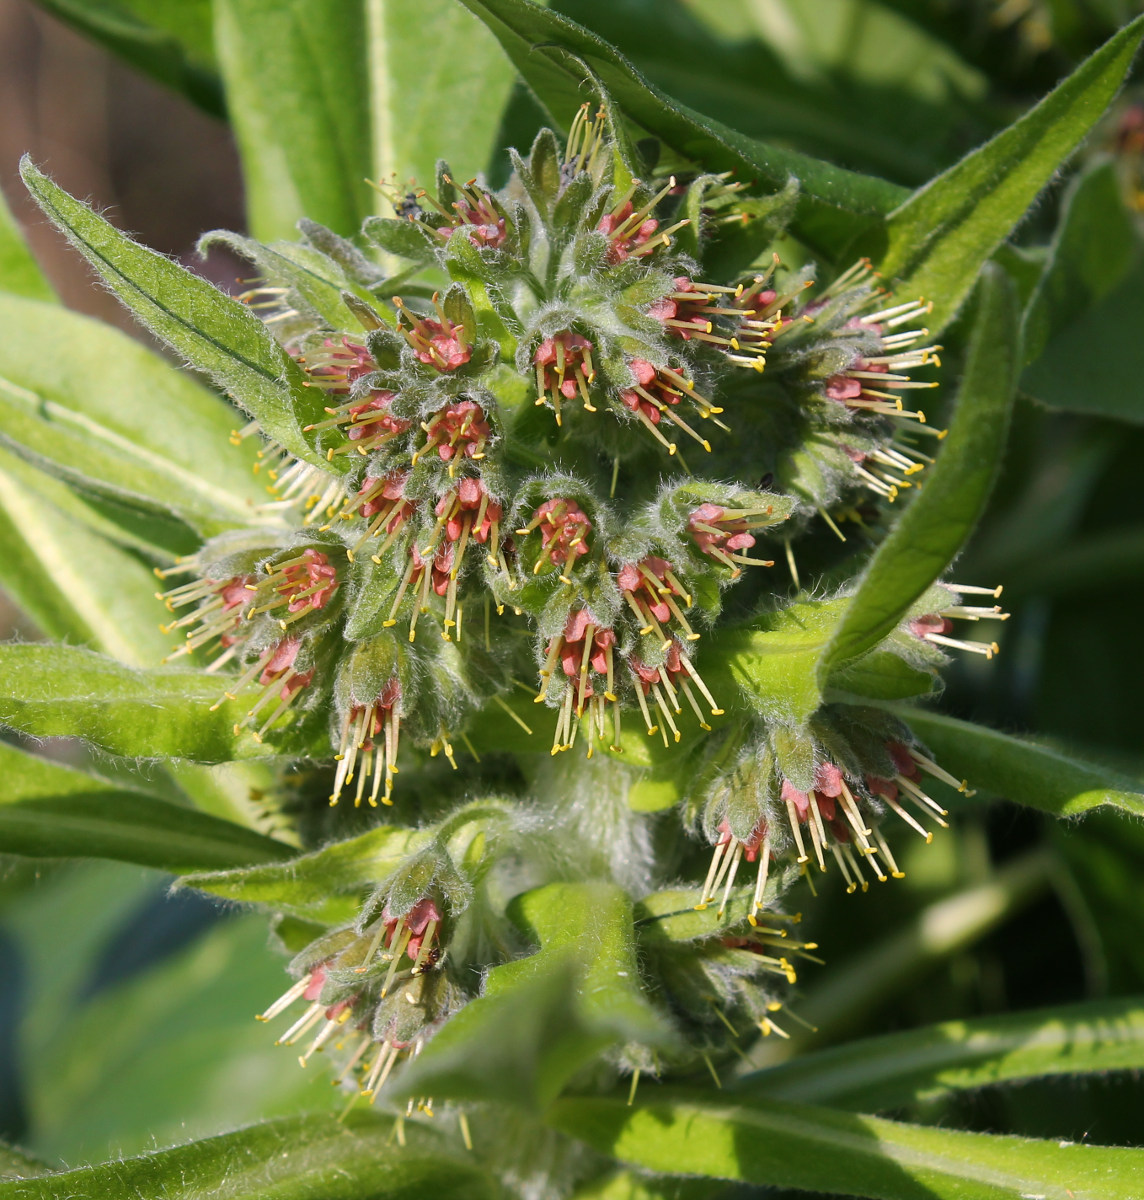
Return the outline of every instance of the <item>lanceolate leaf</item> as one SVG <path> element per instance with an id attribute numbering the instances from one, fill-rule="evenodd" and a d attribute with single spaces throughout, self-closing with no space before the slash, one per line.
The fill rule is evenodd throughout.
<path id="1" fill-rule="evenodd" d="M 226 679 L 200 672 L 157 669 L 150 671 L 135 670 L 84 649 L 32 644 L 0 644 L 0 722 L 33 737 L 73 736 L 82 738 L 112 753 L 134 757 L 178 757 L 206 763 L 272 755 L 279 735 L 272 730 L 260 744 L 246 731 L 234 732 L 250 705 L 246 698 L 226 702 L 211 712 L 227 685 Z"/>
<path id="2" fill-rule="evenodd" d="M 1029 113 L 920 190 L 888 218 L 881 253 L 870 244 L 882 273 L 895 279 L 902 296 L 924 296 L 935 304 L 930 327 L 936 331 L 945 328 L 969 293 L 981 267 L 1022 218 L 1039 193 L 1099 119 L 1123 83 L 1144 34 L 1144 17 L 1140 17 L 1116 34 Z"/>
<path id="3" fill-rule="evenodd" d="M 126 305 L 161 339 L 195 366 L 209 375 L 261 424 L 262 429 L 298 457 L 330 470 L 324 454 L 312 447 L 301 428 L 323 416 L 320 390 L 304 388 L 305 375 L 249 310 L 202 279 L 159 254 L 137 244 L 50 181 L 25 156 L 20 167 L 25 183 L 41 207 Z"/>
<path id="4" fill-rule="evenodd" d="M 920 709 L 897 708 L 893 710 L 904 719 L 949 771 L 968 779 L 975 788 L 1061 817 L 1075 816 L 1100 806 L 1109 806 L 1144 815 L 1144 787 L 1134 781 L 1122 780 L 1109 768 L 1093 766 L 1057 750 L 961 720 Z"/>
<path id="5" fill-rule="evenodd" d="M 1004 448 L 1018 365 L 1018 316 L 1011 282 L 999 268 L 990 267 L 983 278 L 976 299 L 977 312 L 965 372 L 951 429 L 925 482 L 874 555 L 823 659 L 824 669 L 850 661 L 872 648 L 901 622 L 909 608 L 947 567 L 971 532 L 983 508 Z"/>
<path id="6" fill-rule="evenodd" d="M 681 104 L 651 86 L 614 47 L 576 23 L 527 0 L 460 0 L 491 27 L 521 74 L 558 124 L 565 127 L 587 98 L 582 63 L 590 67 L 628 117 L 681 154 L 701 162 L 709 170 L 735 170 L 744 181 L 757 181 L 770 190 L 782 189 L 791 175 L 799 179 L 806 209 L 834 208 L 861 214 L 885 214 L 900 204 L 908 194 L 896 185 L 829 165 L 803 154 L 751 139 Z"/>
<path id="7" fill-rule="evenodd" d="M 142 1196 L 162 1196 L 167 1200 L 197 1200 L 208 1195 L 214 1200 L 352 1200 L 409 1200 L 420 1195 L 450 1200 L 491 1200 L 503 1194 L 493 1180 L 468 1161 L 452 1153 L 440 1137 L 418 1123 L 410 1123 L 403 1132 L 405 1147 L 396 1145 L 392 1120 L 365 1114 L 352 1114 L 343 1121 L 327 1115 L 284 1118 L 155 1153 L 16 1182 L 0 1183 L 0 1200 L 53 1200 L 66 1195 L 71 1200 L 138 1200 Z"/>
<path id="8" fill-rule="evenodd" d="M 733 1090 L 768 1100 L 789 1100 L 871 1111 L 894 1108 L 951 1091 L 1039 1077 L 1144 1068 L 1144 1002 L 1138 999 L 1119 999 L 963 1021 L 952 1021 L 916 1030 L 859 1040 L 799 1058 L 741 1079 Z"/>
<path id="9" fill-rule="evenodd" d="M 370 141 L 364 5 L 336 0 L 217 0 L 214 5 L 216 40 L 231 118 L 241 152 L 251 230 L 259 239 L 295 238 L 297 220 L 307 217 L 349 237 L 372 210 L 372 194 L 364 179 L 369 171 Z"/>
<path id="10" fill-rule="evenodd" d="M 13 449 L 74 484 L 138 506 L 173 513 L 207 535 L 249 520 L 265 495 L 253 475 L 254 447 L 229 444 L 237 414 L 195 381 L 117 330 L 54 305 L 0 295 L 0 322 L 7 333 L 0 348 L 0 436 Z"/>
<path id="11" fill-rule="evenodd" d="M 474 1100 L 494 1100 L 534 1108 L 552 1100 L 571 1076 L 609 1045 L 625 1040 L 662 1041 L 667 1033 L 661 1020 L 651 1010 L 639 989 L 630 900 L 620 887 L 605 884 L 554 884 L 528 892 L 514 902 L 516 921 L 540 943 L 538 953 L 491 969 L 482 997 L 469 1003 L 429 1043 L 397 1083 L 402 1095 L 431 1095 Z"/>
<path id="12" fill-rule="evenodd" d="M 653 1100 L 628 1107 L 624 1097 L 563 1099 L 555 1104 L 548 1119 L 561 1130 L 622 1161 L 658 1172 L 704 1176 L 884 1200 L 1039 1200 L 1135 1200 L 1144 1166 L 1144 1151 L 935 1129 L 799 1105 L 784 1100 L 717 1103 L 701 1092 L 656 1088 Z"/>
<path id="13" fill-rule="evenodd" d="M 263 905 L 267 908 L 333 924 L 349 919 L 358 911 L 360 896 L 343 899 L 367 885 L 375 887 L 426 839 L 415 830 L 383 825 L 357 837 L 331 845 L 295 859 L 285 865 L 261 866 L 246 870 L 212 872 L 190 876 L 185 883 L 229 900 Z"/>
<path id="14" fill-rule="evenodd" d="M 132 862 L 178 873 L 215 867 L 244 865 L 290 857 L 291 848 L 240 826 L 33 756 L 0 742 L 0 770 L 5 782 L 0 805 L 0 852 L 46 857 L 100 857 Z"/>

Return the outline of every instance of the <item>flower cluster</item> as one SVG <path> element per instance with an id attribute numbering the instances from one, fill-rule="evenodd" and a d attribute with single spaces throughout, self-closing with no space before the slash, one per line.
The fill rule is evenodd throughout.
<path id="1" fill-rule="evenodd" d="M 289 449 L 267 441 L 262 454 L 272 497 L 248 529 L 226 532 L 160 574 L 191 577 L 162 594 L 184 639 L 175 655 L 207 655 L 241 727 L 293 754 L 328 730 L 334 766 L 328 803 L 399 804 L 398 770 L 442 755 L 456 768 L 455 737 L 478 767 L 519 729 L 532 738 L 533 704 L 552 709 L 551 756 L 574 749 L 621 764 L 687 745 L 699 766 L 684 805 L 714 848 L 709 870 L 690 903 L 734 910 L 743 860 L 756 872 L 736 921 L 669 956 L 674 1010 L 681 1020 L 707 1026 L 712 994 L 720 1016 L 744 1012 L 762 1033 L 777 1032 L 774 980 L 794 981 L 791 956 L 812 957 L 781 925 L 776 897 L 792 879 L 835 863 L 850 892 L 901 874 L 885 829 L 891 816 L 928 839 L 947 814 L 926 789 L 926 776 L 963 790 L 896 719 L 861 705 L 827 704 L 799 727 L 744 694 L 728 664 L 726 628 L 787 611 L 797 598 L 772 572 L 780 546 L 798 587 L 790 541 L 858 503 L 891 502 L 927 465 L 926 440 L 943 436 L 907 398 L 933 386 L 940 348 L 928 338 L 925 300 L 892 296 L 865 260 L 824 286 L 755 251 L 713 282 L 705 250 L 751 215 L 725 176 L 658 177 L 626 159 L 602 115 L 584 108 L 564 148 L 545 130 L 501 192 L 439 172 L 435 187 L 394 196 L 394 217 L 369 219 L 355 244 L 307 225 L 308 254 L 341 283 L 337 301 L 272 276 L 248 298 L 273 312 L 273 328 L 324 408 Z M 343 1074 L 373 1098 L 402 1055 L 414 1054 L 468 995 L 447 969 L 461 893 L 413 855 L 402 879 L 373 894 L 355 923 L 320 938 L 294 961 L 295 984 L 262 1015 L 271 1020 L 297 1001 L 307 1006 L 281 1041 L 309 1039 L 302 1061 L 329 1044 L 349 1048 Z M 948 648 L 991 655 L 997 646 L 950 637 L 954 621 L 1005 617 L 976 587 L 935 586 L 882 647 L 920 670 L 940 665 Z M 381 254 L 406 258 L 399 297 L 380 277 Z M 624 713 L 655 742 L 632 752 Z M 488 737 L 490 711 L 505 732 Z"/>

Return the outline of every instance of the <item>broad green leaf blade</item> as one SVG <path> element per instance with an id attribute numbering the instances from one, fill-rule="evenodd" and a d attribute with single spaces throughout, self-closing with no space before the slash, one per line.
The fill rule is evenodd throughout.
<path id="1" fill-rule="evenodd" d="M 433 181 L 437 158 L 446 159 L 460 182 L 489 167 L 495 153 L 503 153 L 497 142 L 502 116 L 516 75 L 494 37 L 453 0 L 364 0 L 367 28 L 373 155 L 359 164 L 360 171 L 372 170 L 374 180 L 392 180 L 401 188 L 413 177 L 425 186 Z"/>
<path id="2" fill-rule="evenodd" d="M 285 865 L 256 866 L 250 869 L 193 874 L 182 882 L 228 900 L 259 905 L 273 912 L 282 912 L 335 925 L 350 919 L 359 911 L 360 891 L 366 885 L 375 887 L 426 841 L 425 835 L 404 827 L 382 826 L 355 837 L 296 858 Z"/>
<path id="3" fill-rule="evenodd" d="M 940 675 L 936 670 L 915 667 L 891 651 L 875 650 L 855 661 L 829 673 L 823 691 L 842 697 L 865 699 L 900 699 L 928 695 L 940 686 Z"/>
<path id="4" fill-rule="evenodd" d="M 845 600 L 801 602 L 759 620 L 762 628 L 729 630 L 712 639 L 712 654 L 699 656 L 699 667 L 718 701 L 757 712 L 787 724 L 802 725 L 822 701 L 818 667 L 824 651 L 830 643 L 845 607 Z"/>
<path id="5" fill-rule="evenodd" d="M 24 182 L 43 210 L 125 304 L 159 338 L 209 376 L 257 420 L 265 433 L 298 457 L 329 470 L 325 455 L 311 446 L 301 429 L 323 416 L 321 390 L 304 388 L 305 374 L 244 305 L 163 256 L 135 243 L 47 178 L 25 157 L 20 165 Z"/>
<path id="6" fill-rule="evenodd" d="M 290 857 L 291 847 L 234 824 L 101 779 L 0 743 L 0 769 L 6 782 L 0 803 L 0 852 L 44 858 L 111 858 L 180 874 L 207 869 L 240 866 Z"/>
<path id="7" fill-rule="evenodd" d="M 45 276 L 31 252 L 2 192 L 0 192 L 0 292 L 16 295 L 35 300 L 52 301 L 57 298 L 53 288 Z"/>
<path id="8" fill-rule="evenodd" d="M 170 649 L 169 640 L 157 628 L 164 608 L 154 597 L 156 580 L 152 572 L 138 558 L 85 527 L 20 482 L 12 468 L 28 467 L 5 451 L 0 451 L 0 584 L 49 637 L 78 643 L 103 651 L 135 666 L 156 663 Z"/>
<path id="9" fill-rule="evenodd" d="M 77 736 L 111 753 L 131 757 L 171 757 L 203 762 L 216 762 L 272 756 L 280 735 L 273 729 L 260 744 L 247 731 L 234 732 L 249 707 L 249 700 L 227 701 L 211 712 L 228 681 L 202 672 L 159 669 L 148 671 L 136 670 L 92 652 L 74 647 L 8 643 L 0 646 L 0 722 L 32 737 Z"/>
<path id="10" fill-rule="evenodd" d="M 897 707 L 893 710 L 907 722 L 948 771 L 967 778 L 976 789 L 1061 817 L 1075 816 L 1104 805 L 1144 816 L 1144 785 L 1119 777 L 1114 770 L 1092 765 L 1058 750 L 958 719 L 920 709 Z"/>
<path id="11" fill-rule="evenodd" d="M 893 631 L 913 604 L 950 564 L 971 532 L 985 504 L 1005 446 L 1018 364 L 1018 316 L 1011 282 L 999 268 L 988 268 L 977 293 L 977 316 L 951 431 L 924 483 L 873 556 L 822 660 L 825 669 L 856 659 Z"/>
<path id="12" fill-rule="evenodd" d="M 484 993 L 454 1016 L 402 1074 L 397 1083 L 400 1096 L 433 1095 L 458 1099 L 493 1100 L 534 1109 L 548 1105 L 574 1073 L 607 1047 L 620 1041 L 662 1042 L 667 1035 L 663 1021 L 651 1009 L 640 991 L 630 899 L 618 886 L 601 884 L 552 884 L 526 893 L 515 901 L 509 913 L 539 945 L 538 953 L 493 968 L 486 977 Z"/>
<path id="13" fill-rule="evenodd" d="M 929 1128 L 778 1101 L 721 1102 L 702 1092 L 665 1088 L 656 1090 L 654 1101 L 628 1106 L 622 1097 L 560 1099 L 547 1118 L 559 1129 L 624 1162 L 659 1172 L 705 1176 L 881 1200 L 1090 1200 L 1136 1200 L 1144 1167 L 1144 1150 L 1078 1145 Z"/>
<path id="14" fill-rule="evenodd" d="M 852 213 L 882 216 L 907 199 L 906 191 L 894 184 L 829 165 L 803 154 L 749 138 L 673 100 L 649 84 L 614 47 L 576 23 L 527 0 L 460 0 L 492 29 L 521 74 L 553 118 L 564 129 L 586 98 L 582 63 L 590 67 L 629 118 L 681 154 L 702 163 L 709 171 L 735 170 L 745 181 L 757 181 L 771 190 L 782 189 L 791 175 L 799 180 L 807 210 L 836 208 Z"/>
<path id="15" fill-rule="evenodd" d="M 35 0 L 42 7 L 162 83 L 179 92 L 212 115 L 224 116 L 222 89 L 214 67 L 210 25 L 210 0 Z"/>
<path id="16" fill-rule="evenodd" d="M 733 1091 L 767 1099 L 823 1104 L 864 1111 L 889 1109 L 951 1091 L 1048 1076 L 1144 1069 L 1144 1002 L 1139 998 L 1119 999 L 944 1023 L 925 1028 L 855 1041 L 807 1055 L 738 1080 Z"/>
<path id="17" fill-rule="evenodd" d="M 1144 33 L 1144 17 L 1140 17 L 1122 29 L 1022 118 L 916 193 L 887 219 L 883 248 L 873 254 L 883 274 L 894 280 L 902 297 L 923 296 L 934 303 L 931 328 L 938 332 L 948 324 L 968 295 L 981 268 L 1019 222 L 1045 186 L 1103 114 L 1124 81 Z"/>
<path id="18" fill-rule="evenodd" d="M 0 322 L 7 333 L 0 347 L 0 437 L 13 449 L 73 484 L 133 505 L 173 513 L 207 536 L 251 519 L 266 496 L 252 472 L 255 461 L 253 446 L 233 446 L 228 439 L 238 415 L 216 396 L 129 337 L 111 327 L 54 305 L 0 295 Z"/>
<path id="19" fill-rule="evenodd" d="M 231 119 L 241 153 L 250 227 L 258 239 L 295 238 L 297 220 L 307 216 L 346 237 L 356 233 L 364 217 L 373 211 L 370 189 L 364 180 L 370 169 L 369 89 L 364 5 L 343 0 L 214 0 L 215 36 Z"/>
<path id="20" fill-rule="evenodd" d="M 318 1200 L 409 1200 L 420 1195 L 449 1200 L 492 1200 L 502 1194 L 490 1177 L 451 1151 L 439 1134 L 413 1122 L 404 1130 L 405 1148 L 395 1144 L 392 1120 L 368 1114 L 352 1114 L 342 1121 L 327 1115 L 286 1118 L 150 1154 L 17 1182 L 0 1183 L 1 1200 L 138 1200 L 143 1196 L 161 1196 L 170 1200 Z"/>

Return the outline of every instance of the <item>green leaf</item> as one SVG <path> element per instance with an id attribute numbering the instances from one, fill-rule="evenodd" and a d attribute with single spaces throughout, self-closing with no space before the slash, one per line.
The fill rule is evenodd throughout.
<path id="1" fill-rule="evenodd" d="M 826 669 L 857 658 L 893 631 L 913 604 L 950 564 L 971 532 L 985 504 L 1005 445 L 1017 369 L 1018 318 L 1011 282 L 999 268 L 988 268 L 977 294 L 977 314 L 952 427 L 937 460 L 915 496 L 873 556 L 822 660 Z"/>
<path id="2" fill-rule="evenodd" d="M 306 389 L 304 373 L 245 306 L 165 257 L 135 243 L 43 175 L 26 156 L 20 164 L 23 180 L 41 207 L 116 294 L 156 336 L 212 378 L 258 421 L 265 433 L 300 458 L 330 471 L 325 455 L 313 448 L 301 429 L 323 416 L 321 389 Z"/>
<path id="3" fill-rule="evenodd" d="M 129 1200 L 162 1195 L 165 1200 L 195 1200 L 208 1195 L 214 1200 L 360 1200 L 412 1200 L 414 1196 L 486 1200 L 502 1195 L 497 1185 L 474 1165 L 452 1153 L 436 1131 L 411 1122 L 404 1131 L 405 1148 L 394 1145 L 393 1120 L 369 1114 L 351 1114 L 342 1122 L 332 1116 L 303 1116 L 264 1122 L 238 1131 L 141 1156 L 12 1183 L 0 1183 L 0 1200 Z"/>
<path id="4" fill-rule="evenodd" d="M 218 920 L 196 939 L 140 970 L 107 980 L 107 936 L 96 942 L 97 956 L 65 996 L 66 1006 L 52 1031 L 33 1052 L 25 1039 L 25 1096 L 36 1117 L 36 1148 L 49 1159 L 71 1163 L 99 1163 L 113 1146 L 117 1157 L 147 1153 L 158 1147 L 221 1134 L 258 1120 L 341 1109 L 346 1100 L 323 1070 L 301 1070 L 295 1055 L 276 1045 L 266 1025 L 252 1018 L 285 989 L 281 957 L 267 945 L 266 921 L 258 914 Z M 127 918 L 111 930 L 112 942 L 126 952 L 129 965 L 147 934 Z M 148 916 L 163 921 L 152 887 L 143 903 Z M 42 992 L 29 990 L 29 1004 L 35 1006 Z"/>
<path id="5" fill-rule="evenodd" d="M 441 157 L 451 165 L 459 182 L 487 168 L 500 148 L 497 141 L 503 113 L 516 76 L 494 37 L 452 0 L 365 0 L 373 142 L 372 157 L 361 164 L 371 163 L 375 179 L 388 180 L 395 176 L 400 189 L 413 177 L 426 187 L 434 181 L 436 160 Z"/>
<path id="6" fill-rule="evenodd" d="M 1034 363 L 1049 343 L 1072 340 L 1076 320 L 1117 286 L 1139 258 L 1141 246 L 1125 202 L 1114 162 L 1101 160 L 1071 182 L 1062 204 L 1062 211 L 1053 242 L 1025 316 L 1025 363 Z M 1036 374 L 1047 383 L 1049 374 L 1044 367 Z"/>
<path id="7" fill-rule="evenodd" d="M 242 720 L 250 702 L 242 700 L 227 701 L 211 712 L 227 680 L 202 672 L 167 669 L 136 670 L 87 650 L 73 647 L 9 643 L 0 645 L 0 722 L 32 737 L 77 736 L 111 753 L 131 757 L 176 757 L 202 762 L 220 762 L 273 755 L 278 734 L 271 730 L 262 744 L 247 731 L 235 732 L 235 723 Z"/>
<path id="8" fill-rule="evenodd" d="M 780 17 L 765 13 L 770 0 L 723 0 L 717 5 L 688 4 L 664 6 L 655 0 L 630 0 L 621 6 L 605 0 L 572 0 L 555 6 L 616 46 L 656 85 L 742 133 L 913 184 L 923 183 L 973 140 L 983 114 L 970 107 L 985 97 L 989 80 L 957 57 L 946 43 L 879 5 L 782 3 Z"/>
<path id="9" fill-rule="evenodd" d="M 855 1041 L 814 1053 L 743 1078 L 734 1084 L 734 1091 L 769 1100 L 789 1100 L 871 1111 L 894 1108 L 951 1091 L 1041 1077 L 1144 1068 L 1144 1005 L 1139 998 L 1110 1000 L 960 1021 Z"/>
<path id="10" fill-rule="evenodd" d="M 1077 1145 L 930 1128 L 794 1104 L 787 1101 L 718 1102 L 702 1092 L 665 1088 L 655 1090 L 655 1101 L 628 1106 L 622 1097 L 560 1099 L 547 1117 L 560 1130 L 589 1143 L 597 1151 L 658 1172 L 697 1175 L 885 1200 L 1029 1200 L 1135 1200 L 1144 1166 L 1144 1150 Z"/>
<path id="11" fill-rule="evenodd" d="M 891 651 L 876 650 L 828 674 L 824 691 L 852 698 L 871 699 L 901 699 L 926 695 L 939 686 L 940 676 L 936 670 L 916 668 Z"/>
<path id="12" fill-rule="evenodd" d="M 47 636 L 99 649 L 136 666 L 157 662 L 169 649 L 169 641 L 157 628 L 162 609 L 154 596 L 156 578 L 140 560 L 65 514 L 21 482 L 17 473 L 34 469 L 0 449 L 0 584 Z M 49 481 L 65 492 L 64 485 Z"/>
<path id="13" fill-rule="evenodd" d="M 710 668 L 705 654 L 698 663 L 717 700 L 762 713 L 785 724 L 801 725 L 818 707 L 822 700 L 818 665 L 845 608 L 846 600 L 798 602 L 757 622 L 764 628 L 730 630 L 711 639 Z"/>
<path id="14" fill-rule="evenodd" d="M 1144 322 L 1144 263 L 1138 259 L 1120 283 L 1086 310 L 1080 312 L 1057 337 L 1051 338 L 1043 353 L 1022 375 L 1022 388 L 1054 409 L 1144 424 L 1144 407 L 1140 395 L 1140 381 L 1144 376 L 1144 343 L 1137 335 Z"/>
<path id="15" fill-rule="evenodd" d="M 306 216 L 345 236 L 356 233 L 364 217 L 372 211 L 371 192 L 364 179 L 370 168 L 369 90 L 364 4 L 335 0 L 216 0 L 214 5 L 216 42 L 233 126 L 241 153 L 250 226 L 254 236 L 264 241 L 295 236 L 296 221 Z"/>
<path id="16" fill-rule="evenodd" d="M 0 743 L 0 768 L 6 783 L 0 806 L 0 852 L 45 857 L 101 857 L 156 867 L 177 873 L 271 861 L 292 855 L 291 848 L 243 827 L 45 760 Z"/>
<path id="17" fill-rule="evenodd" d="M 828 972 L 799 999 L 799 1016 L 817 1031 L 815 1038 L 835 1038 L 861 1029 L 866 1019 L 890 998 L 931 975 L 935 967 L 973 945 L 1047 891 L 1059 869 L 1059 860 L 1040 849 L 1004 863 L 985 881 L 943 896 L 898 924 L 877 941 L 861 947 L 845 961 Z M 749 1055 L 758 1066 L 785 1056 L 790 1045 L 806 1045 L 810 1038 L 797 1032 L 780 1049 L 772 1040 L 756 1042 Z"/>
<path id="18" fill-rule="evenodd" d="M 221 86 L 214 67 L 211 37 L 211 0 L 35 0 L 43 8 L 162 83 L 179 92 L 212 115 L 225 115 Z"/>
<path id="19" fill-rule="evenodd" d="M 358 912 L 361 888 L 377 886 L 426 841 L 426 835 L 404 827 L 381 826 L 360 835 L 298 857 L 284 865 L 259 866 L 244 870 L 211 872 L 187 876 L 183 883 L 232 901 L 257 904 L 275 912 L 284 912 L 334 925 L 350 919 Z"/>
<path id="20" fill-rule="evenodd" d="M 734 170 L 745 180 L 757 181 L 770 190 L 781 190 L 792 175 L 801 183 L 803 215 L 813 217 L 833 209 L 868 215 L 886 214 L 906 200 L 907 192 L 894 184 L 833 166 L 804 154 L 750 138 L 677 102 L 649 84 L 615 48 L 575 22 L 526 0 L 459 0 L 493 29 L 512 61 L 557 124 L 565 129 L 585 98 L 583 65 L 587 65 L 630 119 L 679 153 L 713 171 Z"/>
<path id="21" fill-rule="evenodd" d="M 0 1143 L 0 1183 L 7 1180 L 26 1179 L 49 1173 L 52 1169 L 49 1165 L 19 1149 L 6 1143 Z"/>
<path id="22" fill-rule="evenodd" d="M 77 487 L 108 495 L 120 502 L 175 514 L 207 536 L 250 520 L 256 505 L 267 499 L 252 473 L 255 460 L 252 446 L 232 446 L 228 440 L 237 416 L 228 405 L 140 344 L 111 327 L 55 305 L 0 295 L 0 321 L 8 334 L 0 345 L 0 437 L 14 450 Z"/>
<path id="23" fill-rule="evenodd" d="M 52 301 L 56 299 L 55 292 L 33 256 L 2 192 L 0 192 L 0 292 L 8 293 L 35 300 Z"/>
<path id="24" fill-rule="evenodd" d="M 1112 770 L 1083 762 L 1061 751 L 954 718 L 919 709 L 896 707 L 892 710 L 904 719 L 950 772 L 968 779 L 976 789 L 1061 817 L 1076 816 L 1097 807 L 1108 806 L 1144 816 L 1144 788 L 1139 783 L 1121 778 Z"/>
<path id="25" fill-rule="evenodd" d="M 930 326 L 936 333 L 948 324 L 967 297 L 982 266 L 1005 239 L 1104 112 L 1123 83 L 1144 34 L 1144 16 L 1123 28 L 1023 117 L 914 194 L 888 218 L 880 249 L 872 241 L 868 248 L 883 274 L 896 280 L 896 290 L 904 297 L 924 296 L 934 303 Z"/>
<path id="26" fill-rule="evenodd" d="M 616 1041 L 662 1042 L 667 1034 L 661 1019 L 651 1010 L 640 989 L 630 898 L 614 884 L 553 884 L 524 893 L 510 907 L 510 915 L 540 945 L 536 954 L 492 968 L 487 975 L 483 995 L 456 1014 L 403 1072 L 397 1084 L 401 1096 L 430 1095 L 460 1099 L 491 1100 L 534 1109 L 552 1101 L 572 1075 Z"/>
<path id="27" fill-rule="evenodd" d="M 1125 204 L 1115 164 L 1102 161 L 1072 183 L 1050 253 L 1025 316 L 1026 369 L 1021 380 L 1023 389 L 1055 408 L 1144 422 L 1139 383 L 1144 366 L 1144 350 L 1136 333 L 1144 316 L 1144 270 L 1140 240 Z"/>

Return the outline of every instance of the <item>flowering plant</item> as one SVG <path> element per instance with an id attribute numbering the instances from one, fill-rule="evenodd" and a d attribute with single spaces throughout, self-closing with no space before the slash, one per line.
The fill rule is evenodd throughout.
<path id="1" fill-rule="evenodd" d="M 55 305 L 18 244 L 6 286 L 1 417 L 12 527 L 31 561 L 53 553 L 16 519 L 21 497 L 47 487 L 81 576 L 100 579 L 101 595 L 25 573 L 6 583 L 58 642 L 5 645 L 0 720 L 26 740 L 73 736 L 117 760 L 116 777 L 53 763 L 30 742 L 0 745 L 9 780 L 0 845 L 16 855 L 104 857 L 166 869 L 185 887 L 268 913 L 287 973 L 259 1016 L 303 1064 L 331 1063 L 336 1116 L 310 1094 L 277 1120 L 131 1161 L 23 1182 L 21 1197 L 163 1187 L 165 1194 L 659 1196 L 681 1175 L 876 1197 L 1034 1194 L 1125 1195 L 1137 1158 L 848 1113 L 900 1110 L 957 1084 L 1141 1064 L 1132 1056 L 1009 1062 L 963 1034 L 931 1033 L 907 1065 L 866 1041 L 779 1063 L 848 1005 L 805 989 L 834 949 L 818 893 L 895 889 L 979 791 L 1062 816 L 1102 804 L 1140 811 L 1141 793 L 1099 767 L 938 711 L 943 676 L 956 657 L 983 667 L 1001 648 L 1004 580 L 951 570 L 983 511 L 1002 455 L 1026 347 L 1059 334 L 1063 259 L 1021 251 L 1005 240 L 1116 95 L 1144 30 L 1128 24 L 1016 122 L 915 192 L 744 135 L 669 100 L 595 34 L 525 0 L 437 4 L 450 37 L 487 23 L 547 114 L 494 186 L 464 143 L 412 180 L 377 81 L 400 79 L 402 64 L 373 65 L 374 98 L 329 129 L 311 92 L 334 93 L 311 65 L 362 27 L 381 39 L 386 6 L 334 5 L 303 51 L 301 10 L 231 0 L 216 6 L 216 35 L 232 118 L 246 157 L 254 233 L 204 235 L 250 263 L 254 277 L 237 297 L 132 240 L 25 159 L 21 175 L 40 208 L 127 308 L 199 378 Z M 952 923 L 969 939 L 1046 881 L 1046 861 L 1034 853 L 1005 867 Z M 370 191 L 341 158 L 371 121 L 378 142 Z M 492 136 L 496 113 L 460 118 Z M 951 1066 L 924 1056 L 952 1037 Z M 1066 1014 L 1070 1037 L 1093 1016 Z"/>

